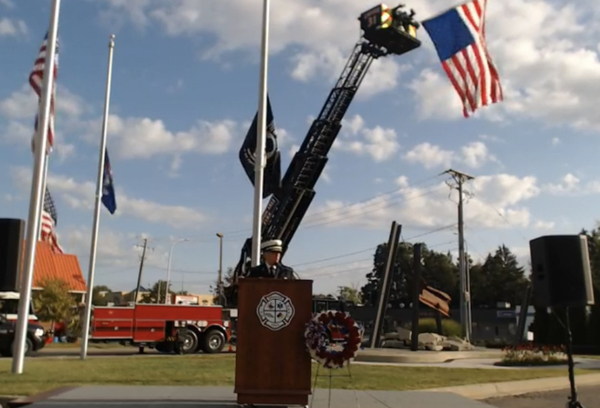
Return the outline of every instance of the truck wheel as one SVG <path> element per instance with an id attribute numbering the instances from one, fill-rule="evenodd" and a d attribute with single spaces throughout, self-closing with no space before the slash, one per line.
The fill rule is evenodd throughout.
<path id="1" fill-rule="evenodd" d="M 222 351 L 225 345 L 225 341 L 226 341 L 225 337 L 222 332 L 216 329 L 211 329 L 204 334 L 203 339 L 203 351 L 206 353 L 218 353 Z"/>
<path id="2" fill-rule="evenodd" d="M 198 348 L 199 340 L 198 342 L 198 337 L 194 331 L 187 329 L 182 339 L 182 345 L 181 350 L 183 354 L 191 354 L 196 352 Z"/>

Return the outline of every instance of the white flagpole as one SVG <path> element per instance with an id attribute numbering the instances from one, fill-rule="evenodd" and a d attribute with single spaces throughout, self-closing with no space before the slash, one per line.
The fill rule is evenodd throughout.
<path id="1" fill-rule="evenodd" d="M 95 204 L 89 263 L 84 319 L 82 330 L 82 334 L 80 358 L 85 361 L 87 354 L 89 336 L 93 289 L 96 257 L 97 251 L 97 244 L 103 185 L 103 180 L 107 134 L 108 122 L 110 99 L 114 42 L 115 35 L 112 34 L 109 41 L 108 66 L 105 95 L 104 113 L 100 145 Z"/>
<path id="2" fill-rule="evenodd" d="M 255 155 L 254 200 L 253 235 L 252 243 L 251 266 L 257 266 L 260 262 L 260 248 L 262 231 L 262 208 L 264 171 L 266 159 L 265 151 L 266 137 L 266 112 L 267 90 L 268 68 L 268 48 L 269 26 L 269 16 L 270 0 L 264 0 L 263 7 L 262 41 L 261 52 L 261 63 L 259 81 L 259 101 L 257 127 L 257 139 Z"/>
<path id="3" fill-rule="evenodd" d="M 41 119 L 36 135 L 35 154 L 27 228 L 27 236 L 23 269 L 23 277 L 21 285 L 13 353 L 12 368 L 12 374 L 21 374 L 23 370 L 30 302 L 37 242 L 37 234 L 39 230 L 43 193 L 42 188 L 45 163 L 43 158 L 46 153 L 48 125 L 50 117 L 50 105 L 53 86 L 53 75 L 55 60 L 60 4 L 60 0 L 53 0 L 51 12 L 47 44 L 47 51 L 42 88 Z"/>

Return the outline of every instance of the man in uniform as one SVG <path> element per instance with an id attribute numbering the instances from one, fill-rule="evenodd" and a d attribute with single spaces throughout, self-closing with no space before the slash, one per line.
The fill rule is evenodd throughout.
<path id="1" fill-rule="evenodd" d="M 261 243 L 262 258 L 260 264 L 250 269 L 247 278 L 264 278 L 287 279 L 294 279 L 294 273 L 293 269 L 280 263 L 282 248 L 282 240 L 269 240 Z"/>

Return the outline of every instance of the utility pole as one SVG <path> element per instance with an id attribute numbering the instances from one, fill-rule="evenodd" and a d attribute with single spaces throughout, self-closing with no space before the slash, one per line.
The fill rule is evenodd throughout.
<path id="1" fill-rule="evenodd" d="M 219 300 L 219 305 L 225 306 L 225 302 L 223 296 L 223 284 L 222 280 L 223 250 L 223 239 L 224 235 L 221 233 L 217 233 L 216 235 L 219 239 L 219 265 L 217 285 L 217 296 Z"/>
<path id="2" fill-rule="evenodd" d="M 147 249 L 148 249 L 147 244 L 148 239 L 144 238 L 142 247 L 143 249 L 141 257 L 137 284 L 135 294 L 135 296 L 133 300 L 135 305 L 136 304 L 137 304 L 141 283 L 142 277 L 143 267 Z M 139 244 L 135 246 L 140 247 Z"/>
<path id="3" fill-rule="evenodd" d="M 469 181 L 474 179 L 474 177 L 452 169 L 450 169 L 441 174 L 450 174 L 457 184 L 456 188 L 459 194 L 458 213 L 459 256 L 460 304 L 460 321 L 466 341 L 471 342 L 471 311 L 470 288 L 469 280 L 467 277 L 466 262 L 464 246 L 464 230 L 463 207 L 463 185 L 465 181 Z"/>

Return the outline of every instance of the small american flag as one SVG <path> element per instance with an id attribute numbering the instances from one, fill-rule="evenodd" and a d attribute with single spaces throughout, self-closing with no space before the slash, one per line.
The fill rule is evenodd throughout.
<path id="1" fill-rule="evenodd" d="M 469 112 L 473 113 L 480 107 L 499 102 L 503 100 L 503 93 L 498 73 L 488 52 L 485 41 L 485 13 L 487 0 L 472 0 L 447 11 L 435 17 L 422 22 L 431 39 L 434 44 L 443 67 L 463 104 L 463 113 L 465 117 L 469 117 Z"/>
<path id="2" fill-rule="evenodd" d="M 57 225 L 57 213 L 55 205 L 52 197 L 50 193 L 48 188 L 46 186 L 46 189 L 44 197 L 44 203 L 43 210 L 47 212 L 51 217 L 53 219 L 54 225 Z"/>
<path id="3" fill-rule="evenodd" d="M 51 215 L 45 210 L 42 210 L 41 229 L 40 240 L 47 242 L 55 252 L 62 254 L 64 252 L 58 241 L 55 230 L 55 224 L 53 219 Z"/>
<path id="4" fill-rule="evenodd" d="M 48 33 L 46 33 L 32 71 L 29 77 L 29 83 L 37 95 L 40 101 L 42 94 L 42 87 L 44 72 L 46 61 L 46 55 L 48 39 Z M 54 123 L 55 109 L 56 81 L 58 73 L 58 38 L 57 40 L 54 69 L 53 70 L 53 76 L 50 109 L 50 113 L 48 125 L 48 135 L 47 133 L 48 142 L 47 153 L 51 152 L 54 144 Z M 35 124 L 35 130 L 38 130 L 39 111 L 36 115 Z M 34 150 L 35 137 L 35 133 L 32 140 L 32 150 Z"/>

